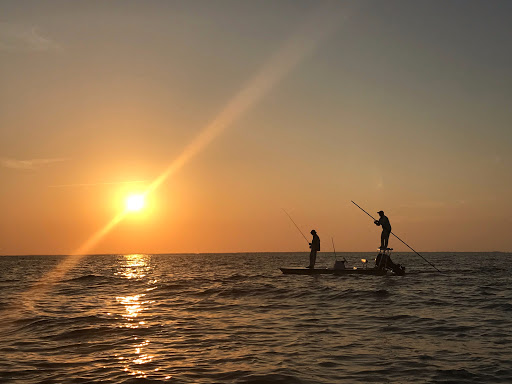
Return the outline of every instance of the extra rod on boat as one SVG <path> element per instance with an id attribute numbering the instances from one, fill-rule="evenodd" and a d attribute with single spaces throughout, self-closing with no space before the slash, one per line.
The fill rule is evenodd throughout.
<path id="1" fill-rule="evenodd" d="M 439 272 L 441 273 L 441 271 L 433 264 L 426 259 L 411 247 L 396 235 L 392 232 L 390 233 L 395 237 L 410 249 L 419 256 L 425 261 L 429 264 L 435 269 Z M 351 202 L 373 219 L 375 221 L 376 219 L 365 210 L 353 201 L 351 201 Z"/>
<path id="2" fill-rule="evenodd" d="M 335 263 L 337 260 L 337 258 L 334 242 L 332 235 L 331 238 L 334 253 Z M 343 258 L 343 262 L 346 262 L 346 260 L 344 256 Z"/>
<path id="3" fill-rule="evenodd" d="M 300 229 L 289 214 L 287 212 L 284 208 L 282 208 L 283 210 L 290 219 L 297 229 L 308 243 L 309 245 L 309 241 L 306 237 L 302 232 Z"/>

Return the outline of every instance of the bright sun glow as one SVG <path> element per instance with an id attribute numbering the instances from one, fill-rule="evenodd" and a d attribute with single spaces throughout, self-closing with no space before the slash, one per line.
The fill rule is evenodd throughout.
<path id="1" fill-rule="evenodd" d="M 131 212 L 135 212 L 139 211 L 143 209 L 145 205 L 145 199 L 144 195 L 138 194 L 133 194 L 135 195 L 130 195 L 126 200 L 126 210 Z"/>

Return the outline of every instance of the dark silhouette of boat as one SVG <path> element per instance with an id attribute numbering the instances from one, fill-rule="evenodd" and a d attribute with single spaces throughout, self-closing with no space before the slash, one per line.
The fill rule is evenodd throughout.
<path id="1" fill-rule="evenodd" d="M 336 260 L 333 268 L 280 268 L 283 274 L 308 275 L 319 275 L 323 274 L 340 275 L 375 275 L 380 276 L 387 275 L 388 273 L 400 276 L 405 275 L 405 267 L 392 261 L 390 255 L 392 248 L 381 249 L 375 260 L 375 266 L 370 268 L 367 267 L 368 261 L 365 259 L 361 259 L 363 266 L 361 267 L 357 267 L 347 268 L 344 261 Z"/>

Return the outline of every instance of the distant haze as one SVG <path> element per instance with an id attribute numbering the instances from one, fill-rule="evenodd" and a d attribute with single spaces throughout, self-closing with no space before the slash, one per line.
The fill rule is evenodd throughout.
<path id="1" fill-rule="evenodd" d="M 376 218 L 380 209 L 389 217 L 395 233 L 419 251 L 512 251 L 512 75 L 512 2 L 508 1 L 155 1 L 0 1 L 0 254 L 66 254 L 74 252 L 122 211 L 126 196 L 155 187 L 147 196 L 145 210 L 125 217 L 98 241 L 87 253 L 131 253 L 308 251 L 308 244 L 283 211 L 287 211 L 308 239 L 311 228 L 318 230 L 324 252 L 332 249 L 332 237 L 338 251 L 373 251 L 380 243 L 380 227 L 350 202 L 354 200 Z M 407 249 L 392 236 L 389 245 L 399 250 Z"/>

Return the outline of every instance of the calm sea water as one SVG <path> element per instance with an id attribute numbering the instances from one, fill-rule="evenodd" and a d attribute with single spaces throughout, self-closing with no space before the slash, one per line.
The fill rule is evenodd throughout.
<path id="1" fill-rule="evenodd" d="M 372 383 L 512 383 L 512 253 L 424 253 L 426 257 L 445 273 L 440 274 L 414 254 L 394 255 L 394 261 L 407 265 L 407 276 L 304 276 L 282 275 L 278 267 L 307 265 L 307 254 L 259 254 L 158 255 L 110 255 L 85 257 L 60 281 L 47 292 L 32 292 L 33 306 L 28 305 L 27 290 L 64 258 L 55 256 L 0 257 L 0 383 Z M 345 254 L 350 265 L 358 265 L 360 258 L 374 258 L 374 254 Z M 332 266 L 333 256 L 321 253 L 317 265 Z"/>

